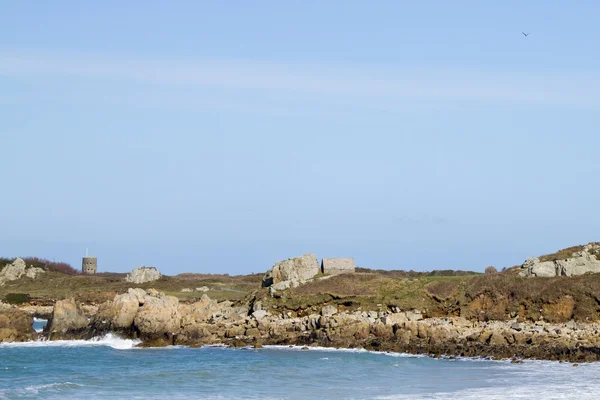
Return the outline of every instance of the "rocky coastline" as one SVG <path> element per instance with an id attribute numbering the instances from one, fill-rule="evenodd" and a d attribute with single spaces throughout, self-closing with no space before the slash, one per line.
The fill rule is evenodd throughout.
<path id="1" fill-rule="evenodd" d="M 576 362 L 600 361 L 600 323 L 579 323 L 571 321 L 564 323 L 501 321 L 473 321 L 460 317 L 429 317 L 416 310 L 343 311 L 333 304 L 324 304 L 318 312 L 300 316 L 291 310 L 263 309 L 261 300 L 244 305 L 226 301 L 218 302 L 204 295 L 201 300 L 191 304 L 180 304 L 177 298 L 154 291 L 133 288 L 96 308 L 84 308 L 72 299 L 61 300 L 56 303 L 46 327 L 38 338 L 45 340 L 87 339 L 111 333 L 127 338 L 141 339 L 141 347 L 156 347 L 172 345 L 198 346 L 220 344 L 237 347 L 241 346 L 288 345 L 342 348 L 361 348 L 369 350 L 429 355 L 435 357 L 485 357 L 518 361 L 524 359 L 537 359 Z M 37 339 L 31 326 L 36 309 L 30 307 L 25 311 L 16 307 L 5 307 L 0 310 L 0 341 L 25 341 Z"/>
<path id="2" fill-rule="evenodd" d="M 218 299 L 220 291 L 204 286 L 194 277 L 171 278 L 163 276 L 154 268 L 143 268 L 132 271 L 133 280 L 116 276 L 99 277 L 96 282 L 85 276 L 65 278 L 56 272 L 41 270 L 18 259 L 2 270 L 4 288 L 36 284 L 38 275 L 82 288 L 102 282 L 104 292 L 80 292 L 78 297 L 56 297 L 51 301 L 28 301 L 28 293 L 12 295 L 20 305 L 0 304 L 0 342 L 89 339 L 111 333 L 126 339 L 139 339 L 143 347 L 182 345 L 195 347 L 218 344 L 236 347 L 274 345 L 349 348 L 428 355 L 436 357 L 484 357 L 515 360 L 536 359 L 576 362 L 600 361 L 600 274 L 595 273 L 600 259 L 600 243 L 592 242 L 526 261 L 523 265 L 499 273 L 492 267 L 489 274 L 419 276 L 414 278 L 402 271 L 375 271 L 356 268 L 352 259 L 325 259 L 319 264 L 316 254 L 308 254 L 276 263 L 263 277 L 253 275 L 246 278 L 257 283 L 245 291 L 229 291 L 238 298 Z M 46 327 L 39 335 L 33 328 L 33 317 L 49 319 Z M 115 291 L 107 290 L 107 286 L 115 282 L 128 282 Z M 220 276 L 228 285 L 232 282 L 243 283 L 243 279 Z M 169 287 L 169 293 L 150 288 L 149 284 Z"/>

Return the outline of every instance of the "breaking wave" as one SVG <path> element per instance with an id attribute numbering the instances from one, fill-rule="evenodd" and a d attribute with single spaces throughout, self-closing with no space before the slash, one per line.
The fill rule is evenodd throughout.
<path id="1" fill-rule="evenodd" d="M 120 350 L 132 349 L 142 341 L 138 340 L 126 339 L 121 338 L 116 335 L 110 333 L 100 337 L 96 337 L 89 340 L 61 340 L 53 341 L 41 340 L 25 342 L 11 343 L 0 343 L 0 348 L 17 347 L 80 347 L 101 346 L 105 346 Z"/>

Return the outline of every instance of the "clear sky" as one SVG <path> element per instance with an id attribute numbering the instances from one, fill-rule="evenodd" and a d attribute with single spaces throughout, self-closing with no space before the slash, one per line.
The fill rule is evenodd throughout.
<path id="1" fill-rule="evenodd" d="M 427 270 L 448 268 L 482 270 L 489 264 L 501 268 L 522 263 L 524 258 L 599 239 L 600 107 L 599 2 L 595 1 L 317 1 L 63 1 L 1 2 L 0 11 L 0 256 L 34 256 L 66 261 L 79 268 L 86 248 L 99 258 L 99 270 L 125 272 L 142 265 L 155 266 L 168 275 L 183 272 L 248 273 L 266 271 L 275 261 L 313 251 L 320 257 L 354 257 L 358 265 L 371 268 Z"/>

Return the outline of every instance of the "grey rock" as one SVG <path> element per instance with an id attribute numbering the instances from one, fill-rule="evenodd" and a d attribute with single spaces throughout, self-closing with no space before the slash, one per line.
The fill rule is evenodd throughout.
<path id="1" fill-rule="evenodd" d="M 161 278 L 160 272 L 154 267 L 147 267 L 143 266 L 138 268 L 133 269 L 131 273 L 126 275 L 125 281 L 128 282 L 138 284 L 155 281 Z"/>
<path id="2" fill-rule="evenodd" d="M 0 286 L 3 286 L 6 282 L 18 280 L 25 276 L 29 278 L 34 279 L 40 274 L 45 273 L 44 269 L 31 267 L 28 269 L 24 260 L 20 258 L 16 258 L 13 262 L 5 266 L 0 272 Z"/>
<path id="3" fill-rule="evenodd" d="M 321 315 L 325 317 L 333 316 L 333 315 L 337 314 L 338 310 L 337 307 L 336 307 L 332 305 L 327 305 L 321 308 Z"/>
<path id="4" fill-rule="evenodd" d="M 300 257 L 287 259 L 276 263 L 270 270 L 266 272 L 263 278 L 262 285 L 264 287 L 269 287 L 280 282 L 287 281 L 294 281 L 300 283 L 312 278 L 320 272 L 320 268 L 315 254 L 305 254 Z"/>
<path id="5" fill-rule="evenodd" d="M 201 286 L 203 287 L 196 288 L 195 291 L 198 292 L 208 292 L 210 289 L 206 286 Z"/>
<path id="6" fill-rule="evenodd" d="M 587 273 L 596 273 L 600 272 L 600 260 L 596 259 L 596 256 L 586 251 L 582 251 L 572 258 L 564 260 L 559 260 L 555 261 L 556 267 L 556 274 L 560 276 L 566 276 L 581 275 Z"/>
<path id="7" fill-rule="evenodd" d="M 285 280 L 287 281 L 283 281 L 273 284 L 270 288 L 274 291 L 278 291 L 285 290 L 293 286 L 293 281 L 289 280 Z"/>
<path id="8" fill-rule="evenodd" d="M 552 277 L 557 275 L 555 262 L 549 261 L 544 262 L 540 262 L 531 266 L 530 269 L 530 275 L 538 277 Z"/>
<path id="9" fill-rule="evenodd" d="M 268 312 L 264 310 L 258 310 L 254 312 L 253 311 L 252 315 L 256 320 L 260 320 L 264 318 L 268 315 Z"/>
<path id="10" fill-rule="evenodd" d="M 519 273 L 522 277 L 543 277 L 566 276 L 582 275 L 588 273 L 600 273 L 600 261 L 596 257 L 596 253 L 600 252 L 600 244 L 596 243 L 590 243 L 585 245 L 583 250 L 578 252 L 573 253 L 569 258 L 552 261 L 545 261 L 541 262 L 538 258 L 529 258 L 523 264 Z"/>
<path id="11" fill-rule="evenodd" d="M 30 267 L 32 268 L 27 269 L 25 275 L 27 277 L 32 279 L 36 279 L 39 275 L 45 273 L 45 272 L 43 269 L 35 267 Z"/>
<path id="12" fill-rule="evenodd" d="M 12 263 L 5 266 L 0 273 L 0 286 L 4 285 L 8 281 L 12 281 L 20 279 L 25 273 L 26 267 L 26 263 L 20 258 L 16 258 Z"/>
<path id="13" fill-rule="evenodd" d="M 407 310 L 406 315 L 409 321 L 419 321 L 423 319 L 423 315 L 421 311 L 419 310 L 411 310 L 413 311 L 408 311 Z"/>

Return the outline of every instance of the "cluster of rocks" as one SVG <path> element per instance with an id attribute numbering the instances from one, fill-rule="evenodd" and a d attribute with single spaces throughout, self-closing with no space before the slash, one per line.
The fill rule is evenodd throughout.
<path id="1" fill-rule="evenodd" d="M 298 286 L 312 280 L 319 274 L 326 274 L 322 278 L 343 273 L 355 273 L 354 261 L 350 258 L 324 258 L 319 266 L 316 254 L 305 254 L 299 257 L 291 258 L 278 262 L 269 270 L 265 274 L 262 281 L 262 287 L 268 287 L 272 295 L 275 292 Z"/>
<path id="2" fill-rule="evenodd" d="M 600 253 L 600 243 L 589 243 L 583 247 L 583 250 L 575 252 L 569 257 L 564 259 L 559 259 L 551 261 L 541 261 L 540 258 L 535 257 L 527 259 L 523 264 L 521 268 L 520 275 L 526 277 L 543 277 L 566 276 L 582 275 L 586 273 L 600 273 L 600 261 L 596 255 Z"/>
<path id="3" fill-rule="evenodd" d="M 35 340 L 37 336 L 33 328 L 33 315 L 14 307 L 4 305 L 0 307 L 0 342 L 21 342 Z"/>
<path id="4" fill-rule="evenodd" d="M 191 344 L 202 342 L 202 338 L 209 336 L 207 343 L 214 339 L 207 332 L 206 325 L 217 326 L 222 321 L 233 321 L 242 319 L 248 315 L 248 307 L 239 307 L 228 301 L 218 302 L 205 295 L 197 302 L 190 304 L 181 304 L 176 297 L 166 295 L 153 289 L 145 290 L 138 288 L 130 288 L 127 293 L 116 295 L 113 300 L 101 304 L 94 315 L 88 320 L 83 309 L 72 299 L 62 300 L 55 304 L 52 316 L 45 328 L 45 334 L 50 340 L 65 339 L 84 339 L 102 335 L 110 332 L 119 334 L 125 337 L 140 338 L 149 346 L 169 345 L 182 342 Z"/>
<path id="5" fill-rule="evenodd" d="M 46 273 L 42 268 L 32 267 L 32 266 L 28 268 L 25 261 L 20 258 L 16 258 L 13 262 L 5 266 L 0 272 L 0 286 L 3 286 L 6 282 L 18 280 L 25 276 L 28 278 L 35 279 L 39 274 Z"/>
<path id="6" fill-rule="evenodd" d="M 571 322 L 558 324 L 542 322 L 526 323 L 515 320 L 479 322 L 459 317 L 431 318 L 416 310 L 342 311 L 337 304 L 325 304 L 319 311 L 300 316 L 296 311 L 264 307 L 261 301 L 253 301 L 250 306 L 239 306 L 228 301 L 218 302 L 204 295 L 201 300 L 191 304 L 180 304 L 176 297 L 167 296 L 152 289 L 145 291 L 138 288 L 116 296 L 113 300 L 102 304 L 95 315 L 88 319 L 78 304 L 72 299 L 57 302 L 44 334 L 51 340 L 89 338 L 111 332 L 130 338 L 141 338 L 144 346 L 225 344 L 230 346 L 293 345 L 313 345 L 344 348 L 364 348 L 372 350 L 455 356 L 487 356 L 501 358 L 534 358 L 555 360 L 586 361 L 600 360 L 600 324 Z M 22 329 L 31 322 L 31 317 L 21 311 L 8 322 L 1 316 L 7 311 L 0 311 L 0 340 L 15 340 L 15 326 L 20 324 Z"/>
<path id="7" fill-rule="evenodd" d="M 154 267 L 149 267 L 143 266 L 138 268 L 133 269 L 131 273 L 126 275 L 125 281 L 131 283 L 137 284 L 141 284 L 155 281 L 161 278 L 161 272 Z"/>

